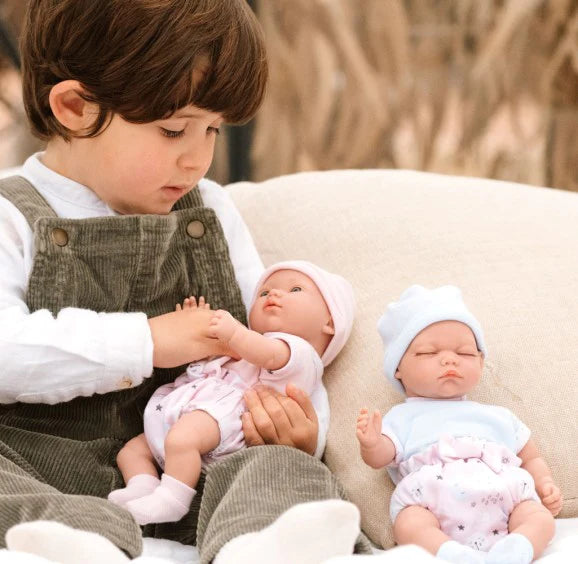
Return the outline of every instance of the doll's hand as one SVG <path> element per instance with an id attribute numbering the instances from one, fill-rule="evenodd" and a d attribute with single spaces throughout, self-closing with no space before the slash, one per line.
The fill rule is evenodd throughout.
<path id="1" fill-rule="evenodd" d="M 209 326 L 211 336 L 218 339 L 222 342 L 229 343 L 235 333 L 239 328 L 244 326 L 239 322 L 228 312 L 224 310 L 217 310 L 212 315 Z"/>
<path id="2" fill-rule="evenodd" d="M 210 304 L 206 303 L 204 297 L 202 296 L 199 298 L 198 303 L 194 296 L 189 296 L 191 297 L 185 299 L 182 306 L 180 304 L 176 304 L 176 311 L 200 308 L 210 310 Z"/>
<path id="3" fill-rule="evenodd" d="M 556 486 L 552 480 L 549 478 L 536 485 L 536 490 L 543 504 L 552 514 L 554 516 L 558 515 L 562 507 L 563 500 L 560 489 Z"/>
<path id="4" fill-rule="evenodd" d="M 362 408 L 357 419 L 356 436 L 362 447 L 367 448 L 371 448 L 377 445 L 381 436 L 381 415 L 378 409 L 371 414 L 370 415 L 367 408 Z"/>

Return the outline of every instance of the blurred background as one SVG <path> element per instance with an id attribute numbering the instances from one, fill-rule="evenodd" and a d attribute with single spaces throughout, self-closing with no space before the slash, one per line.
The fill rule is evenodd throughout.
<path id="1" fill-rule="evenodd" d="M 343 168 L 404 168 L 508 180 L 578 191 L 578 0 L 254 0 L 249 2 L 259 17 L 265 33 L 270 63 L 270 81 L 265 101 L 254 121 L 242 127 L 228 128 L 219 139 L 215 161 L 209 176 L 223 183 L 244 179 L 259 180 L 298 171 Z M 27 131 L 20 98 L 17 41 L 26 0 L 0 0 L 0 167 L 16 165 L 40 146 Z"/>

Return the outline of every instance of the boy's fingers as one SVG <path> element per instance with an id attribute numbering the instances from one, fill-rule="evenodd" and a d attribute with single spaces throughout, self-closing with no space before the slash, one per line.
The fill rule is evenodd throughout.
<path id="1" fill-rule="evenodd" d="M 310 398 L 304 391 L 294 385 L 290 383 L 286 385 L 286 392 L 287 396 L 294 400 L 298 404 L 305 414 L 306 418 L 317 424 L 318 420 L 317 415 Z"/>
<path id="2" fill-rule="evenodd" d="M 245 402 L 248 410 L 250 413 L 256 431 L 264 443 L 271 444 L 278 444 L 279 440 L 275 426 L 263 404 L 262 398 L 260 396 L 255 390 L 247 390 L 244 395 Z"/>
<path id="3" fill-rule="evenodd" d="M 242 416 L 242 425 L 243 431 L 245 438 L 245 443 L 249 446 L 257 446 L 265 444 L 262 438 L 257 431 L 251 415 L 249 412 L 245 412 Z"/>
<path id="4" fill-rule="evenodd" d="M 275 390 L 265 387 L 257 387 L 257 393 L 261 400 L 264 409 L 275 427 L 277 438 L 280 438 L 288 434 L 292 425 L 285 407 L 282 402 L 283 395 Z"/>

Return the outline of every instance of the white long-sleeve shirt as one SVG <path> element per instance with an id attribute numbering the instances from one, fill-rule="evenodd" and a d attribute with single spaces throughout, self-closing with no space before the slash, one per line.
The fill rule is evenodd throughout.
<path id="1" fill-rule="evenodd" d="M 20 401 L 52 404 L 83 396 L 120 390 L 128 385 L 136 386 L 152 374 L 153 343 L 146 315 L 142 313 L 102 313 L 76 308 L 64 308 L 55 318 L 47 309 L 30 313 L 25 302 L 26 291 L 35 255 L 33 233 L 25 218 L 11 202 L 0 196 L 0 404 Z M 264 268 L 247 227 L 226 190 L 210 180 L 204 179 L 198 183 L 204 204 L 214 210 L 222 226 L 245 305 L 249 307 L 255 285 Z M 87 187 L 60 175 L 45 166 L 41 161 L 41 153 L 30 157 L 21 168 L 13 171 L 33 184 L 59 217 L 77 219 L 117 215 Z M 321 387 L 311 398 L 319 418 L 319 437 L 316 455 L 322 456 L 329 422 L 329 406 L 326 391 Z"/>

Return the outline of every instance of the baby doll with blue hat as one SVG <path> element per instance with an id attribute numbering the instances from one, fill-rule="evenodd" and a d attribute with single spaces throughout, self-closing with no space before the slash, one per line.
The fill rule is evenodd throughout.
<path id="1" fill-rule="evenodd" d="M 365 408 L 359 412 L 356 431 L 362 459 L 373 468 L 386 468 L 396 486 L 390 502 L 390 514 L 397 544 L 417 544 L 446 561 L 458 563 L 528 563 L 541 554 L 554 535 L 554 517 L 562 507 L 562 496 L 530 436 L 530 430 L 507 408 L 469 401 L 466 396 L 479 382 L 487 352 L 481 326 L 463 302 L 461 292 L 456 286 L 442 286 L 432 290 L 414 284 L 402 294 L 397 302 L 390 303 L 377 325 L 385 346 L 384 369 L 388 381 L 406 397 L 405 402 L 395 406 L 382 418 L 378 409 L 371 413 Z"/>

